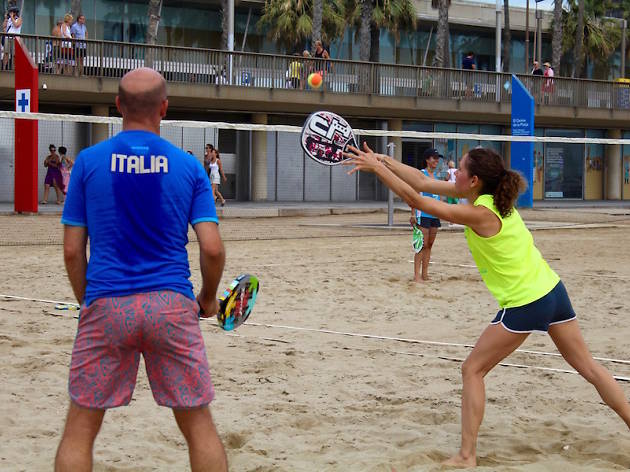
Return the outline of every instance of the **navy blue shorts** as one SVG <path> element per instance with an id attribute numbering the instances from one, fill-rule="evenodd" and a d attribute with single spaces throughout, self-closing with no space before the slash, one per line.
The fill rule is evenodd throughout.
<path id="1" fill-rule="evenodd" d="M 441 223 L 439 219 L 440 218 L 436 218 L 421 216 L 420 221 L 419 223 L 421 227 L 426 228 L 436 227 L 437 228 L 441 227 Z"/>
<path id="2" fill-rule="evenodd" d="M 557 285 L 546 295 L 535 301 L 523 306 L 511 308 L 505 308 L 499 311 L 491 324 L 497 324 L 501 323 L 508 331 L 519 333 L 528 333 L 534 331 L 539 331 L 548 332 L 549 326 L 573 320 L 576 316 L 571 304 L 570 300 L 562 281 L 559 281 Z"/>

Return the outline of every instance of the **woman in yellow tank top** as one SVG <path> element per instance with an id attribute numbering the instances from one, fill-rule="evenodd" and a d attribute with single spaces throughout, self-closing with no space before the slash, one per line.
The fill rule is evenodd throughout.
<path id="1" fill-rule="evenodd" d="M 520 346 L 532 331 L 547 331 L 565 360 L 596 388 L 603 401 L 615 411 L 630 429 L 630 405 L 619 385 L 608 371 L 594 360 L 584 341 L 564 285 L 542 257 L 514 206 L 518 193 L 524 189 L 525 183 L 518 173 L 505 169 L 502 158 L 492 150 L 480 148 L 471 150 L 461 159 L 454 183 L 429 179 L 419 171 L 384 155 L 376 154 L 364 144 L 364 151 L 352 148 L 345 165 L 354 165 L 350 172 L 365 171 L 375 173 L 383 183 L 400 196 L 408 205 L 454 223 L 465 225 L 465 234 L 471 252 L 486 286 L 499 303 L 500 309 L 493 321 L 483 332 L 462 367 L 462 420 L 461 445 L 458 453 L 445 462 L 447 466 L 468 467 L 476 465 L 476 447 L 478 432 L 483 418 L 485 402 L 484 376 L 495 366 Z M 454 198 L 466 198 L 473 205 L 452 205 L 422 196 L 418 192 L 428 192 Z"/>

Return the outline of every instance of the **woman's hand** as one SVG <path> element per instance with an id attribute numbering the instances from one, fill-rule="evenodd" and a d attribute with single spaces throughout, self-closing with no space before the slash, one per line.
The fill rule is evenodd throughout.
<path id="1" fill-rule="evenodd" d="M 364 141 L 363 147 L 363 151 L 352 146 L 347 147 L 350 152 L 344 152 L 343 155 L 349 159 L 341 164 L 355 167 L 348 172 L 348 176 L 358 171 L 364 171 L 376 173 L 379 168 L 385 168 L 382 158 L 387 156 L 382 156 L 373 152 Z"/>

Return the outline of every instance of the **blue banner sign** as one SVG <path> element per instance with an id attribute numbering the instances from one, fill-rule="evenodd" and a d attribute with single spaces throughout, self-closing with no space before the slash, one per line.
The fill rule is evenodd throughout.
<path id="1" fill-rule="evenodd" d="M 519 79 L 514 75 L 512 75 L 512 93 L 511 132 L 513 136 L 534 136 L 534 100 L 532 96 Z M 517 203 L 518 207 L 532 208 L 533 204 L 533 176 L 534 154 L 534 142 L 511 142 L 511 169 L 520 172 L 527 181 L 527 188 L 525 192 L 519 196 Z"/>

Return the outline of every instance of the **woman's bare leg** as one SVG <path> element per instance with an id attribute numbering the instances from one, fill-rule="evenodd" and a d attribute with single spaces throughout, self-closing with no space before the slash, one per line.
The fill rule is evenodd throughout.
<path id="1" fill-rule="evenodd" d="M 433 244 L 436 238 L 438 228 L 434 227 L 429 228 L 422 228 L 423 235 L 424 239 L 424 245 L 422 250 L 420 254 L 422 255 L 422 280 L 429 280 L 428 270 L 430 261 L 431 251 Z"/>
<path id="2" fill-rule="evenodd" d="M 604 402 L 619 415 L 630 429 L 630 406 L 622 389 L 609 372 L 597 362 L 593 358 L 582 336 L 577 320 L 552 325 L 549 329 L 549 334 L 560 352 L 568 363 L 573 367 L 590 383 L 594 386 Z"/>
<path id="3" fill-rule="evenodd" d="M 488 326 L 481 335 L 474 348 L 462 366 L 463 389 L 462 394 L 461 419 L 462 424 L 460 452 L 443 463 L 447 465 L 461 467 L 476 467 L 476 447 L 478 432 L 484 415 L 485 405 L 485 390 L 484 377 L 492 368 L 519 347 L 527 337 L 529 333 L 512 333 L 499 324 Z"/>

